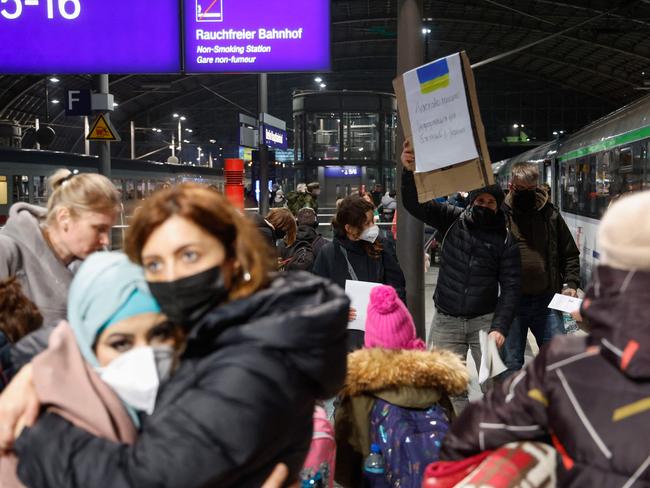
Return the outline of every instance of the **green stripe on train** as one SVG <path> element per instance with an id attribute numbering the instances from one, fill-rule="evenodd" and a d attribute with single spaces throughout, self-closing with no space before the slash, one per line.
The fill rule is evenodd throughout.
<path id="1" fill-rule="evenodd" d="M 563 155 L 559 156 L 558 160 L 563 161 L 570 160 L 606 150 L 617 146 L 634 142 L 650 137 L 650 126 L 641 128 L 613 137 L 592 145 L 572 151 Z"/>

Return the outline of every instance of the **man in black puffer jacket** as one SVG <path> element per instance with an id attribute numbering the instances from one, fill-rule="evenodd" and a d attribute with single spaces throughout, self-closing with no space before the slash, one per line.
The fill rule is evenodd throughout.
<path id="1" fill-rule="evenodd" d="M 415 217 L 438 230 L 444 236 L 441 246 L 441 264 L 434 298 L 436 313 L 429 334 L 429 345 L 452 350 L 464 358 L 469 347 L 476 366 L 480 365 L 479 330 L 487 330 L 499 347 L 503 345 L 514 316 L 520 293 L 520 252 L 516 241 L 507 229 L 505 216 L 500 209 L 505 196 L 497 185 L 471 191 L 468 201 L 468 207 L 464 210 L 449 204 L 438 203 L 434 200 L 423 204 L 419 204 L 413 175 L 414 155 L 407 141 L 401 158 L 405 169 L 402 176 L 402 197 L 405 208 Z M 452 400 L 457 411 L 462 410 L 467 403 L 467 395 Z"/>

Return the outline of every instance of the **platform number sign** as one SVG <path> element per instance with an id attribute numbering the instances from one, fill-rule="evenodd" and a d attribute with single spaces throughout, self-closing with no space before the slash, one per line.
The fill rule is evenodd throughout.
<path id="1" fill-rule="evenodd" d="M 223 0 L 196 0 L 196 22 L 223 22 Z"/>
<path id="2" fill-rule="evenodd" d="M 78 18 L 81 13 L 81 5 L 80 0 L 0 0 L 0 15 L 8 20 L 18 20 L 26 9 L 34 7 L 37 8 L 41 7 L 41 3 L 45 5 L 48 20 L 59 16 L 66 20 L 73 20 Z"/>

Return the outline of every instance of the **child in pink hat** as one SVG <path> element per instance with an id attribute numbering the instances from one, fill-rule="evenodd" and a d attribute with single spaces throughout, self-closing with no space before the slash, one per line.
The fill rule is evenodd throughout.
<path id="1" fill-rule="evenodd" d="M 370 300 L 367 311 L 365 338 L 364 343 L 365 347 L 377 347 L 392 349 L 425 350 L 425 344 L 421 339 L 417 338 L 415 326 L 411 315 L 405 305 L 399 298 L 394 288 L 384 285 L 371 289 Z"/>
<path id="2" fill-rule="evenodd" d="M 381 285 L 371 291 L 367 314 L 364 347 L 349 354 L 346 384 L 340 395 L 340 403 L 336 410 L 335 423 L 337 447 L 336 480 L 344 486 L 362 486 L 363 461 L 370 453 L 371 444 L 377 443 L 385 462 L 385 476 L 389 486 L 420 487 L 424 467 L 438 459 L 438 451 L 454 412 L 449 397 L 466 391 L 468 380 L 466 368 L 458 356 L 446 350 L 427 351 L 424 342 L 417 337 L 413 319 L 393 287 Z M 407 446 L 408 452 L 399 447 Z"/>

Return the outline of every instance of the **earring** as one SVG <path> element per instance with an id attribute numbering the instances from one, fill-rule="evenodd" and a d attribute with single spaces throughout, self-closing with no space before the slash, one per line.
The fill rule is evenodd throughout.
<path id="1" fill-rule="evenodd" d="M 243 275 L 243 281 L 246 282 L 250 282 L 252 278 L 249 272 L 247 270 Z"/>

